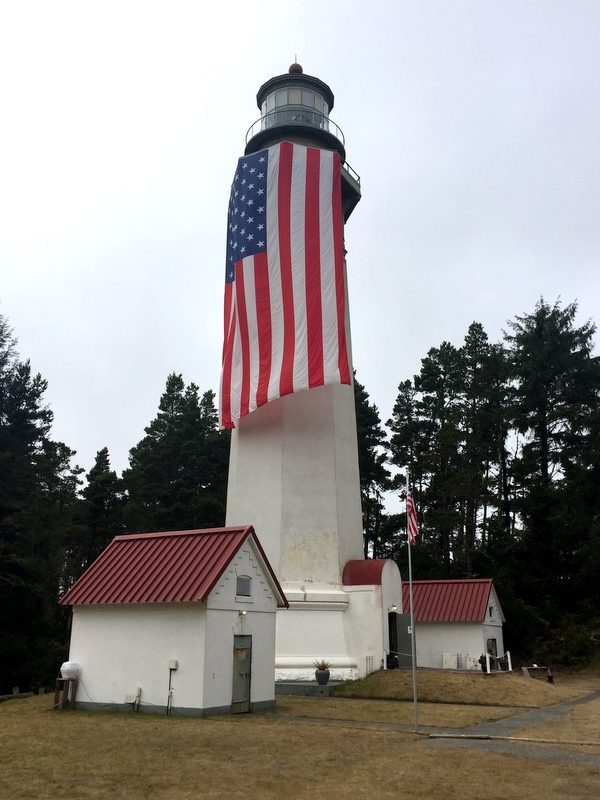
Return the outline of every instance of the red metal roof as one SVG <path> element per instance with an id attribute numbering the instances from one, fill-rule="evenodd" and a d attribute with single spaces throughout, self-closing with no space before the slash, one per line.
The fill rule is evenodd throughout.
<path id="1" fill-rule="evenodd" d="M 274 583 L 278 596 L 278 606 L 289 605 L 252 526 L 128 535 L 117 536 L 60 601 L 61 605 L 182 602 L 205 601 L 230 562 L 245 541 L 252 538 Z"/>
<path id="2" fill-rule="evenodd" d="M 480 622 L 485 620 L 492 587 L 492 579 L 464 579 L 462 580 L 447 580 L 413 581 L 414 618 L 418 622 L 446 621 L 451 622 Z M 410 613 L 409 585 L 408 581 L 403 581 L 403 613 Z"/>
<path id="3" fill-rule="evenodd" d="M 347 562 L 344 568 L 342 579 L 342 583 L 349 586 L 354 585 L 380 585 L 382 573 L 384 567 L 386 563 L 386 559 L 365 559 L 363 560 L 351 560 Z"/>

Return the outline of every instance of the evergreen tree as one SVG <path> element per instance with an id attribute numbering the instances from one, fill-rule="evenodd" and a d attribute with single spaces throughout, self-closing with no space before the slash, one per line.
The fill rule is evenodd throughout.
<path id="1" fill-rule="evenodd" d="M 509 344 L 514 378 L 517 384 L 514 423 L 519 433 L 525 436 L 521 457 L 526 475 L 539 487 L 547 487 L 579 450 L 590 429 L 590 418 L 597 409 L 599 365 L 598 358 L 592 356 L 595 327 L 590 321 L 577 329 L 574 325 L 577 307 L 575 302 L 563 309 L 558 301 L 552 308 L 541 298 L 533 314 L 518 317 L 509 324 L 514 333 L 505 336 Z"/>
<path id="2" fill-rule="evenodd" d="M 132 532 L 175 530 L 220 526 L 224 525 L 229 449 L 229 432 L 218 430 L 218 419 L 212 390 L 200 397 L 195 383 L 186 387 L 181 375 L 172 374 L 167 379 L 166 388 L 160 400 L 158 415 L 145 430 L 147 435 L 130 451 L 130 468 L 123 473 L 123 479 L 128 495 L 125 511 L 125 526 Z"/>
<path id="3" fill-rule="evenodd" d="M 520 438 L 518 457 L 514 467 L 518 494 L 516 505 L 523 526 L 522 555 L 529 568 L 520 575 L 518 590 L 525 601 L 537 605 L 550 623 L 557 623 L 565 608 L 575 608 L 582 598 L 573 591 L 578 584 L 578 571 L 584 568 L 581 557 L 582 549 L 594 553 L 597 527 L 597 506 L 589 492 L 588 473 L 597 469 L 599 452 L 598 427 L 598 406 L 600 398 L 600 360 L 593 355 L 594 324 L 588 322 L 578 327 L 574 324 L 578 305 L 572 303 L 563 308 L 558 300 L 552 307 L 541 298 L 532 314 L 517 317 L 510 325 L 512 333 L 506 333 L 515 385 L 513 424 Z"/>
<path id="4" fill-rule="evenodd" d="M 392 432 L 390 443 L 391 462 L 399 467 L 408 467 L 413 486 L 419 487 L 419 495 L 428 481 L 429 476 L 427 455 L 430 440 L 434 432 L 434 424 L 421 415 L 418 400 L 418 394 L 413 381 L 407 380 L 399 384 L 397 397 L 393 410 L 392 418 L 387 420 L 386 425 Z"/>
<path id="5" fill-rule="evenodd" d="M 489 549 L 490 529 L 497 542 L 499 534 L 507 525 L 506 471 L 508 464 L 506 445 L 508 434 L 508 400 L 510 392 L 506 353 L 500 345 L 491 345 L 481 324 L 473 322 L 470 326 L 460 351 L 462 375 L 459 398 L 461 440 L 457 484 L 457 495 L 461 508 L 461 525 L 454 553 L 457 573 L 471 578 L 475 570 L 476 553 Z"/>
<path id="6" fill-rule="evenodd" d="M 440 567 L 443 575 L 450 576 L 455 535 L 460 519 L 457 497 L 457 476 L 460 441 L 459 391 L 462 373 L 461 352 L 445 341 L 439 348 L 432 348 L 423 360 L 420 373 L 412 382 L 401 383 L 392 418 L 387 423 L 392 432 L 390 445 L 393 463 L 400 468 L 409 466 L 414 497 L 421 523 L 419 545 L 428 547 L 436 563 L 432 568 L 436 573 Z"/>
<path id="7" fill-rule="evenodd" d="M 82 497 L 77 514 L 77 524 L 68 547 L 66 585 L 71 586 L 100 554 L 115 536 L 124 531 L 123 517 L 125 502 L 125 498 L 123 482 L 111 468 L 108 449 L 104 448 L 97 453 L 94 465 L 86 476 L 86 484 L 81 493 Z"/>
<path id="8" fill-rule="evenodd" d="M 46 384 L 39 374 L 33 375 L 28 361 L 20 361 L 16 351 L 16 342 L 5 319 L 0 316 L 0 694 L 18 684 L 24 689 L 50 682 L 64 654 L 60 613 L 57 604 L 64 582 L 64 546 L 73 529 L 80 469 L 71 467 L 72 451 L 63 444 L 50 440 L 52 413 L 43 400 Z"/>
<path id="9" fill-rule="evenodd" d="M 387 460 L 387 441 L 381 423 L 377 407 L 369 402 L 369 396 L 363 385 L 358 382 L 354 375 L 354 389 L 356 413 L 359 467 L 363 523 L 364 549 L 365 558 L 371 557 L 376 558 L 381 557 L 381 549 L 385 546 L 382 535 L 386 519 L 384 511 L 383 492 L 389 488 L 390 475 L 385 465 Z"/>
<path id="10" fill-rule="evenodd" d="M 594 324 L 575 325 L 576 304 L 551 306 L 542 299 L 531 314 L 519 316 L 511 323 L 503 345 L 489 343 L 482 326 L 473 322 L 460 349 L 446 343 L 429 351 L 415 380 L 401 383 L 390 426 L 392 462 L 410 467 L 422 531 L 413 553 L 413 564 L 420 579 L 485 575 L 494 578 L 507 616 L 507 643 L 526 657 L 550 655 L 569 663 L 582 663 L 593 647 L 592 631 L 600 626 L 600 501 L 597 488 L 600 477 L 600 361 L 593 353 Z"/>
<path id="11" fill-rule="evenodd" d="M 454 539 L 460 520 L 457 501 L 458 487 L 457 473 L 460 467 L 459 451 L 461 439 L 459 394 L 461 387 L 463 367 L 460 351 L 448 342 L 443 342 L 439 348 L 432 348 L 422 363 L 421 373 L 415 379 L 415 388 L 420 394 L 419 410 L 422 417 L 427 420 L 429 430 L 433 432 L 427 452 L 426 464 L 429 484 L 426 491 L 427 514 L 430 536 L 434 541 L 446 575 L 452 576 L 452 558 L 454 547 Z"/>
<path id="12" fill-rule="evenodd" d="M 491 530 L 496 533 L 503 503 L 498 492 L 504 484 L 500 466 L 506 464 L 507 410 L 508 379 L 505 353 L 499 345 L 491 345 L 480 323 L 472 323 L 461 348 L 457 348 L 447 342 L 430 350 L 414 380 L 401 383 L 391 419 L 387 423 L 392 431 L 391 444 L 392 461 L 399 467 L 408 465 L 421 524 L 420 546 L 429 552 L 423 563 L 429 563 L 425 577 L 461 577 L 474 575 L 479 555 Z"/>

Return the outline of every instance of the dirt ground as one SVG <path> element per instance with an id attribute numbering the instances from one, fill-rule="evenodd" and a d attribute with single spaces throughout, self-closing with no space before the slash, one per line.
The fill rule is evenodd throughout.
<path id="1" fill-rule="evenodd" d="M 596 800 L 600 786 L 600 755 L 591 762 L 586 754 L 599 752 L 589 746 L 567 745 L 560 750 L 584 761 L 573 764 L 550 756 L 557 746 L 535 745 L 539 757 L 494 752 L 492 742 L 479 742 L 480 750 L 465 749 L 450 741 L 438 746 L 425 736 L 401 728 L 404 713 L 411 724 L 412 700 L 383 700 L 279 698 L 276 713 L 194 719 L 141 714 L 53 711 L 51 697 L 47 695 L 0 703 L 0 797 L 4 800 L 81 800 L 116 798 L 131 800 L 186 800 L 190 798 L 280 798 L 293 795 L 294 800 L 354 800 L 365 797 L 443 800 L 479 795 L 489 800 L 517 800 L 527 796 L 555 800 Z M 465 675 L 465 679 L 432 672 L 431 676 L 418 675 L 418 684 L 428 696 L 440 696 L 437 703 L 419 699 L 420 713 L 429 725 L 445 728 L 451 722 L 472 725 L 560 701 L 600 688 L 600 681 L 593 676 L 576 680 L 558 679 L 554 687 L 519 675 L 501 676 Z M 599 738 L 599 700 L 571 708 L 565 717 L 525 731 L 528 736 L 548 734 L 571 742 Z M 379 694 L 400 692 L 401 676 L 374 678 Z M 493 705 L 475 701 L 487 698 Z"/>

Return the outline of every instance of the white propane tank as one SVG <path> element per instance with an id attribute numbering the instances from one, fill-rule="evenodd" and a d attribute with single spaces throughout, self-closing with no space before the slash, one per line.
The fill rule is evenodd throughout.
<path id="1" fill-rule="evenodd" d="M 61 666 L 61 676 L 66 679 L 73 679 L 78 677 L 80 672 L 80 665 L 75 662 L 64 662 Z"/>

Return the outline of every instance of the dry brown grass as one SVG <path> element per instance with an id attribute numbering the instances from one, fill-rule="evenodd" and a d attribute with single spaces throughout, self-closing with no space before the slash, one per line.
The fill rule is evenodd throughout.
<path id="1" fill-rule="evenodd" d="M 553 684 L 539 678 L 526 678 L 519 672 L 498 672 L 487 675 L 480 672 L 463 673 L 438 670 L 419 670 L 417 672 L 417 693 L 420 702 L 522 707 L 543 707 L 571 699 L 586 691 L 582 684 L 583 678 L 570 677 L 569 681 L 558 680 Z M 364 680 L 346 684 L 335 690 L 335 696 L 377 699 L 413 700 L 412 672 L 408 670 L 378 671 Z"/>
<path id="2" fill-rule="evenodd" d="M 414 726 L 414 702 L 387 700 L 357 700 L 330 697 L 326 698 L 280 697 L 277 701 L 277 709 L 275 713 L 279 716 L 347 720 Z M 488 721 L 500 719 L 521 712 L 522 708 L 504 706 L 500 707 L 445 703 L 444 705 L 418 702 L 418 726 L 428 726 L 462 728 Z"/>
<path id="3" fill-rule="evenodd" d="M 554 800 L 597 798 L 600 769 L 455 748 L 428 748 L 416 734 L 367 724 L 394 712 L 399 717 L 410 704 L 337 700 L 306 706 L 322 717 L 327 706 L 343 708 L 350 721 L 291 720 L 282 715 L 291 707 L 288 697 L 280 700 L 281 715 L 262 714 L 206 719 L 195 719 L 145 715 L 54 711 L 48 695 L 0 703 L 0 797 L 4 800 L 82 800 L 113 798 L 132 800 L 186 800 L 190 798 L 279 798 L 293 795 L 296 800 L 347 800 L 365 797 L 447 799 L 482 795 L 488 800 L 519 800 L 525 795 Z M 446 714 L 453 715 L 452 705 L 431 706 L 429 724 L 445 725 Z M 575 727 L 599 712 L 592 703 L 573 712 Z M 525 706 L 535 706 L 536 682 L 523 679 L 530 691 Z M 483 705 L 473 712 L 465 705 L 464 712 L 489 714 Z M 590 734 L 591 728 L 572 727 L 574 736 L 585 730 Z M 555 727 L 556 739 L 566 729 Z M 420 716 L 425 715 L 425 703 L 420 708 Z M 504 702 L 512 702 L 512 693 Z"/>
<path id="4" fill-rule="evenodd" d="M 600 754 L 600 698 L 589 702 L 584 705 L 574 707 L 567 718 L 555 720 L 546 724 L 534 726 L 518 733 L 522 736 L 558 740 L 562 742 L 585 743 L 585 745 L 576 747 L 580 752 Z"/>

